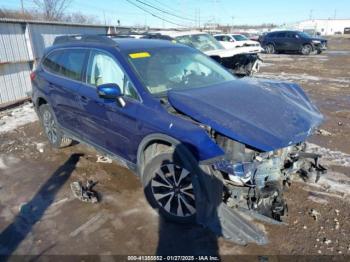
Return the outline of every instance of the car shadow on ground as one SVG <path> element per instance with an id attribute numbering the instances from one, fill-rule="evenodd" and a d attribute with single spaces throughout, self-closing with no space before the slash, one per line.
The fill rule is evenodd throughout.
<path id="1" fill-rule="evenodd" d="M 217 237 L 215 234 L 208 229 L 202 227 L 202 226 L 194 224 L 179 224 L 167 221 L 160 217 L 159 222 L 159 240 L 156 255 L 161 256 L 207 256 L 212 256 L 219 257 L 219 251 Z"/>
<path id="2" fill-rule="evenodd" d="M 75 168 L 80 158 L 84 154 L 72 154 L 51 176 L 40 188 L 30 201 L 21 207 L 20 211 L 11 224 L 0 233 L 0 261 L 6 261 L 9 257 L 17 248 L 32 230 L 33 226 L 41 219 L 45 212 L 53 202 L 57 193 L 60 189 L 68 180 Z"/>
<path id="3" fill-rule="evenodd" d="M 184 144 L 180 144 L 176 146 L 172 156 L 171 163 L 181 163 L 192 174 L 193 191 L 196 201 L 196 214 L 197 219 L 191 223 L 174 223 L 161 216 L 159 219 L 159 237 L 156 255 L 161 256 L 211 256 L 219 259 L 218 236 L 222 235 L 220 221 L 217 212 L 218 206 L 221 202 L 222 188 L 222 182 L 214 176 L 207 173 L 200 169 L 198 163 L 191 157 Z M 180 176 L 179 171 L 173 178 L 179 183 Z M 162 167 L 170 163 L 167 161 L 162 163 Z"/>

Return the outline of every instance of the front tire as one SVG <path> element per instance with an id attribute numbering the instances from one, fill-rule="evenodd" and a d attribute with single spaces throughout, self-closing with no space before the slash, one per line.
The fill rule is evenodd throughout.
<path id="1" fill-rule="evenodd" d="M 310 44 L 306 44 L 302 46 L 301 53 L 304 55 L 310 55 L 310 54 L 313 50 L 312 46 Z"/>
<path id="2" fill-rule="evenodd" d="M 163 153 L 153 158 L 145 167 L 142 179 L 146 198 L 152 207 L 158 210 L 159 214 L 169 221 L 180 223 L 192 223 L 195 221 L 196 211 L 195 197 L 193 188 L 192 179 L 193 174 L 183 166 L 180 160 L 171 153 Z"/>
<path id="3" fill-rule="evenodd" d="M 44 104 L 40 106 L 39 111 L 42 126 L 47 137 L 51 145 L 56 148 L 62 148 L 71 145 L 72 141 L 70 138 L 65 137 L 63 133 L 60 129 L 57 123 L 57 121 L 51 108 L 48 104 Z"/>

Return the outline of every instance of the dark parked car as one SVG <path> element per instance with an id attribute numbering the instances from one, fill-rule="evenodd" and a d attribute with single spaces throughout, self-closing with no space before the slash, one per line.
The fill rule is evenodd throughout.
<path id="1" fill-rule="evenodd" d="M 327 49 L 327 40 L 322 38 L 318 38 L 312 37 L 306 33 L 299 31 L 277 31 L 268 33 L 263 37 L 261 41 L 262 45 L 267 53 L 288 52 L 298 52 L 304 55 L 308 55 L 314 51 L 316 51 L 319 55 L 323 51 Z"/>
<path id="2" fill-rule="evenodd" d="M 144 187 L 145 194 L 151 205 L 167 218 L 179 222 L 188 222 L 196 218 L 201 224 L 215 225 L 209 221 L 217 216 L 218 208 L 223 201 L 233 207 L 249 209 L 279 220 L 284 213 L 286 204 L 283 198 L 284 183 L 290 184 L 290 175 L 302 169 L 304 175 L 317 165 L 305 159 L 318 157 L 305 153 L 305 141 L 324 118 L 297 84 L 253 79 L 238 80 L 222 66 L 198 50 L 184 45 L 160 40 L 111 38 L 104 36 L 62 36 L 57 38 L 53 46 L 47 49 L 38 67 L 31 75 L 33 86 L 32 100 L 45 132 L 51 144 L 57 148 L 67 146 L 74 140 L 87 144 L 125 164 L 139 175 Z"/>

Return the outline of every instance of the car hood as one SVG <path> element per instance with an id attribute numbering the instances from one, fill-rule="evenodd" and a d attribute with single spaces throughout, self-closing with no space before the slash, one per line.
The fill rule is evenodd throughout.
<path id="1" fill-rule="evenodd" d="M 240 142 L 261 151 L 271 151 L 304 141 L 323 120 L 323 116 L 307 97 L 301 88 L 297 85 L 292 83 L 272 81 L 270 80 L 245 79 L 231 81 L 221 84 L 207 87 L 182 90 L 173 90 L 168 92 L 168 98 L 171 105 L 177 110 L 203 124 L 208 125 L 218 132 L 232 139 Z"/>
<path id="2" fill-rule="evenodd" d="M 246 44 L 251 45 L 255 45 L 259 44 L 259 42 L 251 40 L 246 40 L 244 41 L 240 41 L 238 42 L 244 44 L 242 45 Z"/>
<path id="3" fill-rule="evenodd" d="M 323 38 L 312 37 L 311 39 L 314 40 L 322 42 L 327 42 L 327 40 Z"/>

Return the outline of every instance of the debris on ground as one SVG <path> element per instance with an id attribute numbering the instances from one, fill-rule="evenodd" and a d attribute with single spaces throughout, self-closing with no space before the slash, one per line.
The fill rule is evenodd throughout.
<path id="1" fill-rule="evenodd" d="M 331 244 L 333 242 L 329 239 L 325 238 L 323 239 L 323 243 L 325 243 L 327 245 Z"/>
<path id="2" fill-rule="evenodd" d="M 36 145 L 36 149 L 41 153 L 45 152 L 44 151 L 44 148 L 45 144 L 43 143 L 37 143 Z"/>
<path id="3" fill-rule="evenodd" d="M 99 155 L 97 155 L 97 161 L 95 162 L 99 163 L 103 163 L 110 164 L 112 163 L 112 159 L 108 158 L 110 157 Z"/>
<path id="4" fill-rule="evenodd" d="M 82 201 L 85 202 L 97 203 L 99 201 L 98 194 L 93 188 L 94 187 L 97 185 L 98 181 L 95 182 L 91 180 L 89 180 L 86 182 L 86 186 L 83 186 L 82 182 L 78 181 L 71 183 L 71 189 L 75 198 L 77 198 Z"/>
<path id="5" fill-rule="evenodd" d="M 316 222 L 319 218 L 321 214 L 317 211 L 313 209 L 310 209 L 309 214 L 310 216 L 314 218 L 314 219 Z"/>
<path id="6" fill-rule="evenodd" d="M 334 135 L 330 132 L 326 130 L 322 129 L 318 129 L 316 132 L 316 134 L 324 136 L 331 136 Z"/>
<path id="7" fill-rule="evenodd" d="M 335 229 L 337 230 L 341 227 L 340 226 L 339 222 L 337 218 L 334 218 L 335 225 Z"/>

